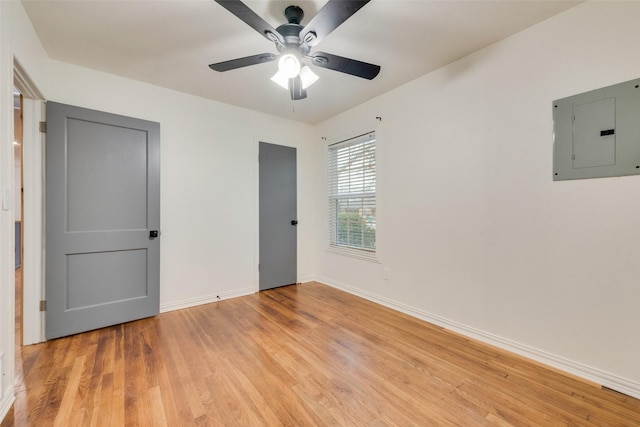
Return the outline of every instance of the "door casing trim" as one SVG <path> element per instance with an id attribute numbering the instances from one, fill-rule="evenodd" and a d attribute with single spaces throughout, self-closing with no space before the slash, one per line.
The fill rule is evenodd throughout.
<path id="1" fill-rule="evenodd" d="M 23 169 L 24 202 L 23 211 L 24 222 L 23 275 L 23 345 L 29 345 L 45 341 L 44 332 L 45 315 L 40 310 L 40 301 L 44 299 L 44 262 L 45 258 L 44 239 L 44 163 L 45 135 L 39 131 L 39 123 L 45 120 L 45 104 L 44 97 L 32 81 L 18 60 L 14 58 L 13 67 L 13 77 L 14 85 L 23 94 Z"/>

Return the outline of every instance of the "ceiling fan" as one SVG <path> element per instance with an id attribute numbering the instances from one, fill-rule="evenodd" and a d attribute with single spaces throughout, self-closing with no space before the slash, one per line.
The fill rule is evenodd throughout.
<path id="1" fill-rule="evenodd" d="M 275 29 L 243 3 L 239 0 L 214 0 L 270 41 L 274 42 L 279 54 L 264 53 L 208 65 L 211 69 L 222 72 L 253 65 L 274 61 L 279 58 L 278 71 L 272 80 L 290 91 L 292 101 L 307 98 L 306 89 L 319 78 L 308 66 L 300 64 L 303 59 L 316 66 L 371 80 L 377 76 L 380 71 L 380 66 L 323 52 L 310 53 L 311 49 L 319 43 L 329 34 L 371 0 L 329 0 L 304 27 L 300 24 L 305 13 L 299 6 L 289 6 L 285 9 L 284 14 L 288 22 Z"/>

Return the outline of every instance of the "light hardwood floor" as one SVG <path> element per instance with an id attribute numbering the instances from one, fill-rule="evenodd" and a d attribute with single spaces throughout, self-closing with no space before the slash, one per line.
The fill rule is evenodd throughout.
<path id="1" fill-rule="evenodd" d="M 573 379 L 518 357 L 321 284 L 306 283 L 164 314 L 159 316 L 26 347 L 20 351 L 17 396 L 13 416 L 3 425 L 38 426 L 385 426 L 476 425 L 521 426 L 571 425 L 626 426 L 640 425 L 640 400 Z"/>

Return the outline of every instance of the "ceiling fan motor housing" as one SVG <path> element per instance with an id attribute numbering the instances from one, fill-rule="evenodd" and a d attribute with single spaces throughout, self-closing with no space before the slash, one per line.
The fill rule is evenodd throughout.
<path id="1" fill-rule="evenodd" d="M 300 37 L 300 33 L 303 28 L 301 25 L 292 23 L 280 25 L 276 30 L 283 37 L 285 42 L 284 45 L 280 44 L 276 44 L 278 50 L 281 52 L 288 50 L 293 50 L 302 54 L 303 56 L 309 54 L 310 48 L 305 43 L 301 43 Z"/>

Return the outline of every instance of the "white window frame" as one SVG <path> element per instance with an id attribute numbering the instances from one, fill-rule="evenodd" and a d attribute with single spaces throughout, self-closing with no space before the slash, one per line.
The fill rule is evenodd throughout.
<path id="1" fill-rule="evenodd" d="M 329 243 L 328 252 L 344 255 L 378 263 L 379 247 L 378 233 L 379 215 L 378 191 L 379 183 L 379 133 L 375 129 L 364 132 L 355 133 L 356 136 L 337 140 L 327 145 L 327 189 L 328 237 Z M 374 140 L 375 165 L 374 180 L 375 190 L 367 191 L 340 193 L 337 188 L 337 183 L 335 167 L 335 149 L 337 148 L 361 144 L 372 139 Z M 337 204 L 339 200 L 356 199 L 359 198 L 367 199 L 370 207 L 373 199 L 373 209 L 375 209 L 375 244 L 373 249 L 369 249 L 337 244 L 337 229 L 338 225 L 337 214 Z"/>

